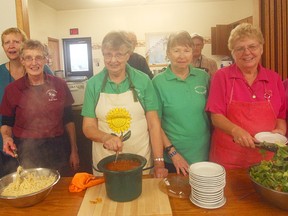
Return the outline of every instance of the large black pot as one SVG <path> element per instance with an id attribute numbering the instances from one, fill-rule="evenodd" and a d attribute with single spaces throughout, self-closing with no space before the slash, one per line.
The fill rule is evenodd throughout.
<path id="1" fill-rule="evenodd" d="M 103 172 L 105 180 L 105 184 L 106 190 L 107 195 L 111 200 L 119 202 L 125 202 L 133 200 L 140 196 L 142 192 L 142 175 L 143 167 L 146 165 L 147 161 L 145 158 L 139 155 L 126 153 L 119 154 L 117 161 L 118 160 L 135 160 L 141 163 L 139 166 L 133 169 L 125 171 L 112 171 L 107 169 L 106 166 L 109 163 L 115 161 L 115 155 L 108 156 L 100 161 L 97 165 L 98 169 L 97 171 Z"/>

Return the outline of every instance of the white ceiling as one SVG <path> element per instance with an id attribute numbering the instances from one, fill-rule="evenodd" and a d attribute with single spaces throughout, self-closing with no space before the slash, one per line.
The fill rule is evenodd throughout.
<path id="1" fill-rule="evenodd" d="M 149 5 L 170 4 L 177 3 L 177 4 L 181 3 L 196 2 L 206 2 L 227 1 L 235 1 L 233 0 L 37 0 L 55 9 L 56 10 L 73 10 L 86 9 L 99 8 L 108 7 L 129 6 L 134 6 Z"/>

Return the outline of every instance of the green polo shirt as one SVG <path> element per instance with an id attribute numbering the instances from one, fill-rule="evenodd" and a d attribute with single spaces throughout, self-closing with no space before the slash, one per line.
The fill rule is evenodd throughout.
<path id="1" fill-rule="evenodd" d="M 182 80 L 175 75 L 170 69 L 169 67 L 163 72 L 154 77 L 153 82 L 160 103 L 159 111 L 162 127 L 169 139 L 176 149 L 187 161 L 190 164 L 195 162 L 208 160 L 210 140 L 210 125 L 207 113 L 205 111 L 206 99 L 207 101 L 209 82 L 210 78 L 208 74 L 202 70 L 190 66 L 190 73 L 186 79 Z M 165 152 L 164 156 L 166 162 L 173 163 Z"/>
<path id="2" fill-rule="evenodd" d="M 145 112 L 150 111 L 158 111 L 158 102 L 156 93 L 151 80 L 147 75 L 132 67 L 127 64 L 126 67 L 126 72 L 129 73 L 131 81 L 135 87 L 138 99 L 145 111 Z M 81 115 L 87 117 L 96 118 L 95 108 L 98 102 L 99 97 L 104 80 L 105 76 L 108 72 L 105 67 L 101 72 L 94 76 L 89 79 L 86 86 L 85 93 L 84 101 Z M 108 78 L 103 90 L 104 93 L 113 94 L 118 94 L 126 92 L 130 89 L 130 83 L 128 77 L 126 73 L 126 77 L 121 83 L 117 84 L 112 81 Z"/>

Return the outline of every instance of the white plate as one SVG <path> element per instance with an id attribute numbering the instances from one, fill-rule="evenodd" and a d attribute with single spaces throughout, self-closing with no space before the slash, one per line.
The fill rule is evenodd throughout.
<path id="1" fill-rule="evenodd" d="M 216 163 L 210 162 L 197 162 L 192 164 L 191 164 L 189 168 L 189 172 L 190 172 L 195 175 L 202 177 L 216 177 L 222 175 L 225 171 L 224 167 Z"/>
<path id="2" fill-rule="evenodd" d="M 189 179 L 192 180 L 198 181 L 204 183 L 215 183 L 222 182 L 226 180 L 226 177 L 225 172 L 223 175 L 215 177 L 211 178 L 213 177 L 200 177 L 190 172 L 189 175 Z"/>
<path id="3" fill-rule="evenodd" d="M 265 142 L 275 143 L 281 146 L 284 146 L 287 142 L 288 141 L 286 137 L 282 135 L 277 133 L 265 132 L 260 132 L 255 135 L 255 137 L 258 141 L 262 142 L 267 141 Z"/>
<path id="4" fill-rule="evenodd" d="M 190 198 L 189 196 L 191 202 L 197 206 L 202 208 L 209 209 L 214 209 L 222 207 L 226 202 L 226 198 L 224 196 L 223 198 L 220 202 L 210 205 L 203 203 L 193 199 L 194 198 L 190 196 Z"/>

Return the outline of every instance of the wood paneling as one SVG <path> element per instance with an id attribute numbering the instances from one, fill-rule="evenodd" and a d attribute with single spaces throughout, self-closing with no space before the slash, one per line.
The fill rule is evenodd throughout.
<path id="1" fill-rule="evenodd" d="M 288 77 L 287 73 L 288 63 L 287 55 L 288 49 L 287 44 L 288 38 L 287 33 L 288 29 L 287 24 L 287 17 L 288 7 L 287 0 L 260 0 L 260 17 L 261 29 L 263 33 L 265 41 L 264 48 L 264 52 L 262 58 L 262 64 L 266 67 L 276 71 L 284 80 Z"/>
<path id="2" fill-rule="evenodd" d="M 28 0 L 15 0 L 16 9 L 17 27 L 23 30 L 26 34 L 29 39 L 30 37 L 29 18 L 28 13 Z"/>
<path id="3" fill-rule="evenodd" d="M 231 54 L 228 48 L 228 41 L 230 34 L 231 30 L 241 23 L 253 23 L 253 17 L 251 16 L 246 18 L 245 18 L 229 24 L 225 25 L 216 25 L 216 27 L 211 27 L 211 34 L 212 50 L 212 55 L 223 55 L 230 56 Z"/>

